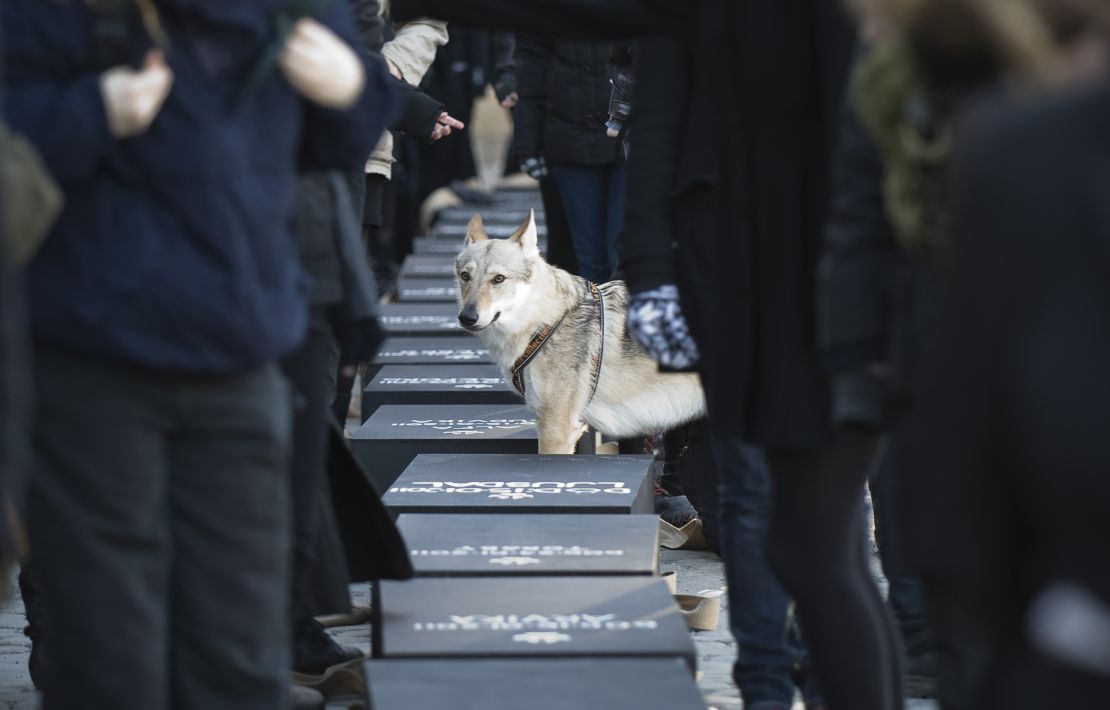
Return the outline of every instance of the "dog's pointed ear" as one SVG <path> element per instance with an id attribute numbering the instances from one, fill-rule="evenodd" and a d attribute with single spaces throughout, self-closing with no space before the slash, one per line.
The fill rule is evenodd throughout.
<path id="1" fill-rule="evenodd" d="M 465 242 L 465 246 L 469 246 L 475 243 L 488 240 L 489 238 L 484 226 L 480 213 L 475 213 L 471 218 L 468 224 Z"/>
<path id="2" fill-rule="evenodd" d="M 538 234 L 535 221 L 534 210 L 529 209 L 528 216 L 523 224 L 510 237 L 511 241 L 519 244 L 524 251 L 530 254 L 538 254 Z"/>

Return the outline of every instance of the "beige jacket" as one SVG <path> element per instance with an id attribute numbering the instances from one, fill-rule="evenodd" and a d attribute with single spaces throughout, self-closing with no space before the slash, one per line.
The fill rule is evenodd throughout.
<path id="1" fill-rule="evenodd" d="M 450 40 L 445 22 L 423 18 L 394 27 L 395 37 L 382 47 L 381 53 L 385 59 L 398 68 L 404 80 L 414 85 L 419 84 L 436 56 L 438 49 Z M 393 136 L 387 129 L 365 164 L 365 172 L 390 178 L 393 160 Z M 388 2 L 383 2 L 383 11 L 387 11 Z"/>

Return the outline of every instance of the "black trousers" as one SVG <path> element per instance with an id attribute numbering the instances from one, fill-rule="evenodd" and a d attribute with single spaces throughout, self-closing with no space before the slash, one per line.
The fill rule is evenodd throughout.
<path id="1" fill-rule="evenodd" d="M 127 365 L 39 347 L 35 374 L 38 408 L 35 416 L 28 516 L 35 576 L 50 614 L 44 637 L 50 654 L 44 709 L 103 708 L 144 710 L 173 708 L 269 710 L 286 706 L 289 689 L 288 579 L 290 554 L 287 442 L 290 422 L 288 388 L 275 365 L 241 376 L 189 377 L 140 370 Z"/>
<path id="2" fill-rule="evenodd" d="M 824 698 L 832 710 L 893 710 L 904 705 L 902 694 L 901 643 L 890 614 L 871 575 L 862 494 L 877 442 L 876 437 L 861 432 L 839 432 L 834 443 L 822 449 L 772 449 L 767 451 L 773 482 L 772 518 L 768 536 L 767 560 L 794 601 Z M 850 653 L 844 646 L 851 639 Z"/>
<path id="3" fill-rule="evenodd" d="M 289 381 L 294 395 L 294 410 L 291 461 L 291 483 L 293 522 L 293 566 L 292 609 L 294 622 L 306 623 L 315 614 L 344 613 L 350 609 L 345 560 L 331 565 L 335 554 L 323 555 L 337 548 L 333 542 L 335 522 L 327 479 L 326 465 L 330 411 L 335 389 L 332 373 L 333 363 L 332 351 L 334 340 L 325 309 L 315 307 L 310 316 L 308 334 L 298 349 L 283 360 L 282 369 Z"/>

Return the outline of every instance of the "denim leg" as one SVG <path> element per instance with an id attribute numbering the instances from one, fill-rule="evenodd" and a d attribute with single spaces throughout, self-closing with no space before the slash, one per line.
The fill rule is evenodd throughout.
<path id="1" fill-rule="evenodd" d="M 619 242 L 624 222 L 624 215 L 626 188 L 626 171 L 624 162 L 613 162 L 607 166 L 607 175 L 606 184 L 608 198 L 606 208 L 606 246 L 609 275 L 606 280 L 619 268 Z"/>
<path id="2" fill-rule="evenodd" d="M 575 253 L 578 263 L 579 275 L 591 281 L 606 282 L 610 276 L 606 243 L 606 204 L 605 165 L 551 165 L 550 171 L 557 184 L 561 195 Z"/>
<path id="3" fill-rule="evenodd" d="M 764 552 L 771 506 L 771 476 L 762 450 L 746 444 L 737 437 L 717 435 L 713 438 L 720 476 L 719 519 L 722 552 L 728 585 L 730 626 L 737 643 L 737 659 L 734 669 L 734 678 L 747 708 L 762 703 L 779 703 L 789 707 L 794 695 L 794 685 L 790 674 L 798 652 L 787 643 L 789 599 L 767 564 Z"/>

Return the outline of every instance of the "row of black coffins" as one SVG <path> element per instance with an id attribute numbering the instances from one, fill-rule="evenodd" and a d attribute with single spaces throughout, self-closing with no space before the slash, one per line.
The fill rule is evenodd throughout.
<path id="1" fill-rule="evenodd" d="M 461 246 L 472 211 L 481 210 L 491 235 L 512 232 L 539 197 L 516 194 L 480 208 L 450 208 L 442 212 L 429 242 L 451 246 L 442 253 L 431 251 L 410 256 L 403 266 L 398 303 L 385 306 L 383 324 L 390 336 L 371 366 L 363 394 L 363 421 L 351 441 L 405 538 L 417 578 L 406 582 L 380 582 L 373 585 L 372 658 L 366 665 L 370 710 L 453 708 L 457 710 L 547 709 L 614 710 L 665 707 L 671 710 L 705 708 L 693 681 L 695 654 L 687 627 L 658 571 L 658 518 L 654 515 L 652 461 L 648 456 L 540 456 L 534 416 L 493 365 L 481 343 L 457 327 L 453 260 Z"/>

